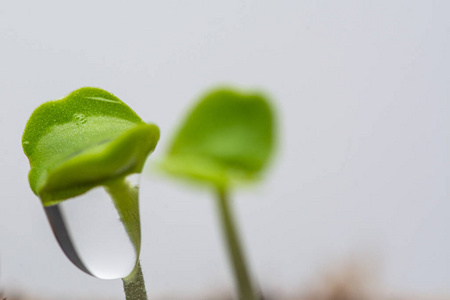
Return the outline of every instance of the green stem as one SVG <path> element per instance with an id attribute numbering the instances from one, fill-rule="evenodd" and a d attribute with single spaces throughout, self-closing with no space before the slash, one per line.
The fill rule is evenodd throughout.
<path id="1" fill-rule="evenodd" d="M 139 208 L 138 189 L 132 185 L 124 178 L 121 178 L 110 182 L 104 187 L 111 197 L 130 240 L 134 247 L 137 259 L 136 266 L 129 276 L 122 279 L 126 296 L 126 300 L 148 300 L 145 287 L 145 284 L 141 267 L 139 260 L 141 240 L 140 219 Z"/>
<path id="2" fill-rule="evenodd" d="M 228 201 L 226 192 L 224 188 L 219 188 L 218 192 L 219 196 L 217 200 L 218 212 L 220 217 L 221 225 L 228 250 L 228 255 L 231 262 L 235 279 L 235 284 L 237 285 L 239 297 L 240 300 L 254 300 L 258 299 L 257 295 L 252 284 L 240 241 L 237 228 L 232 213 L 230 205 Z"/>
<path id="3" fill-rule="evenodd" d="M 139 257 L 140 251 L 140 242 L 141 238 L 140 223 L 138 189 L 133 186 L 124 178 L 122 178 L 109 182 L 105 188 L 111 197 L 127 233 L 135 249 L 137 257 Z"/>
<path id="4" fill-rule="evenodd" d="M 126 300 L 149 300 L 146 293 L 145 284 L 141 267 L 140 262 L 138 262 L 136 267 L 134 271 L 127 277 L 122 279 L 123 281 L 124 289 L 126 297 Z"/>

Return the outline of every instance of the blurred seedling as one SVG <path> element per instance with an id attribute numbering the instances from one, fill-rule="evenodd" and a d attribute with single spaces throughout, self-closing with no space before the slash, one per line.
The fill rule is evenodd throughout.
<path id="1" fill-rule="evenodd" d="M 233 215 L 229 195 L 230 190 L 237 185 L 256 181 L 269 162 L 274 146 L 274 114 L 267 98 L 262 93 L 242 92 L 224 88 L 210 92 L 198 102 L 184 121 L 172 141 L 168 151 L 160 164 L 161 169 L 170 174 L 194 182 L 213 187 L 216 193 L 216 202 L 221 226 L 235 279 L 239 300 L 254 300 L 260 298 L 259 292 L 255 289 L 255 283 L 252 278 L 242 248 L 237 226 Z"/>
<path id="2" fill-rule="evenodd" d="M 138 180 L 147 156 L 154 150 L 159 139 L 159 128 L 155 125 L 146 123 L 128 106 L 109 92 L 96 88 L 80 88 L 62 99 L 44 103 L 34 111 L 26 125 L 22 140 L 23 149 L 30 162 L 29 182 L 32 190 L 40 199 L 58 243 L 68 258 L 80 269 L 86 273 L 99 278 L 108 279 L 122 278 L 127 300 L 147 300 L 142 272 L 139 261 L 141 236 L 138 196 Z M 91 193 L 96 197 L 85 197 Z"/>

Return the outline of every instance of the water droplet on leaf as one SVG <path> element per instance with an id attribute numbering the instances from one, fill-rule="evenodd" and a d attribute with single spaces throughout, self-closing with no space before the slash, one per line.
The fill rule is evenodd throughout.
<path id="1" fill-rule="evenodd" d="M 76 124 L 79 125 L 85 124 L 87 121 L 86 116 L 83 114 L 79 113 L 75 113 L 73 116 Z"/>
<path id="2" fill-rule="evenodd" d="M 127 277 L 133 270 L 137 262 L 140 249 L 136 249 L 127 231 L 111 198 L 103 187 L 98 187 L 82 195 L 45 208 L 48 219 L 59 244 L 67 256 L 79 269 L 93 276 L 103 279 L 115 279 Z M 138 189 L 139 175 L 131 175 L 126 179 L 133 189 Z M 138 237 L 140 245 L 140 232 Z"/>

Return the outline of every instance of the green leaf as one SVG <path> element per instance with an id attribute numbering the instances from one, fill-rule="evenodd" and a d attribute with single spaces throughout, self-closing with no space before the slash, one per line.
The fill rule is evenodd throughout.
<path id="1" fill-rule="evenodd" d="M 162 169 L 172 174 L 196 181 L 212 183 L 216 186 L 224 187 L 234 183 L 253 180 L 259 175 L 268 162 L 274 147 L 274 115 L 270 105 L 265 96 L 259 93 L 249 93 L 237 91 L 230 89 L 218 89 L 208 94 L 195 106 L 182 125 L 174 139 L 165 158 L 160 165 Z"/>
<path id="2" fill-rule="evenodd" d="M 120 100 L 109 92 L 95 88 L 82 88 L 71 93 L 62 99 L 45 103 L 35 110 L 26 125 L 22 140 L 23 149 L 29 159 L 31 168 L 29 175 L 30 186 L 35 194 L 39 196 L 45 206 L 56 204 L 66 199 L 80 195 L 92 188 L 101 185 L 106 185 L 111 181 L 125 176 L 129 174 L 141 172 L 147 156 L 154 150 L 159 138 L 159 130 L 157 126 L 144 123 L 135 112 Z"/>

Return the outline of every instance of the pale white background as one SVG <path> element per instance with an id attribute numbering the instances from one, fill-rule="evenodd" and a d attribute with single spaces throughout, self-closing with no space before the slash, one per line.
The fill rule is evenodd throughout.
<path id="1" fill-rule="evenodd" d="M 19 289 L 42 295 L 68 295 L 75 298 L 88 295 L 122 298 L 121 281 L 104 281 L 89 277 L 71 265 L 56 244 L 38 199 L 32 193 L 27 184 L 28 162 L 21 149 L 21 136 L 25 124 L 33 109 L 45 101 L 58 98 L 81 86 L 96 86 L 109 90 L 126 102 L 146 120 L 157 123 L 163 133 L 153 159 L 161 156 L 180 117 L 202 91 L 219 83 L 233 84 L 245 88 L 262 88 L 271 95 L 278 109 L 280 144 L 276 158 L 264 181 L 254 188 L 235 192 L 233 196 L 253 268 L 263 285 L 293 291 L 305 287 L 316 274 L 335 262 L 360 255 L 372 257 L 379 267 L 380 286 L 389 293 L 449 294 L 450 262 L 449 135 L 450 1 L 263 1 L 238 0 L 218 1 L 32 1 L 0 0 L 0 186 L 0 283 L 7 292 Z M 230 285 L 231 281 L 217 228 L 211 193 L 156 176 L 148 166 L 142 185 L 143 246 L 142 257 L 149 293 L 159 295 L 171 293 L 194 294 Z"/>

